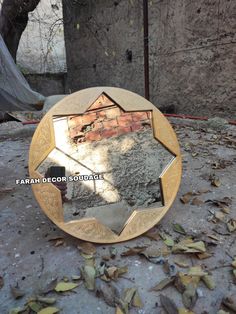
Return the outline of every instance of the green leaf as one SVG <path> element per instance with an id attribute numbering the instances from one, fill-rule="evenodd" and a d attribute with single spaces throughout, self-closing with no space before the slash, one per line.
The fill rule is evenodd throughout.
<path id="1" fill-rule="evenodd" d="M 181 225 L 176 223 L 177 224 L 173 224 L 173 230 L 176 232 L 181 234 L 186 235 L 186 231 L 184 229 Z"/>
<path id="2" fill-rule="evenodd" d="M 34 302 L 29 302 L 28 305 L 31 310 L 37 313 L 42 309 L 42 305 L 41 307 L 38 303 Z"/>
<path id="3" fill-rule="evenodd" d="M 38 314 L 51 314 L 58 313 L 59 311 L 59 309 L 55 307 L 48 307 L 46 308 L 45 308 L 39 311 Z"/>
<path id="4" fill-rule="evenodd" d="M 56 285 L 55 290 L 57 292 L 63 292 L 67 291 L 72 290 L 78 286 L 78 284 L 70 282 L 60 282 Z"/>
<path id="5" fill-rule="evenodd" d="M 168 237 L 166 237 L 166 240 L 165 238 L 164 243 L 169 247 L 173 247 L 174 246 L 174 242 L 172 238 Z"/>

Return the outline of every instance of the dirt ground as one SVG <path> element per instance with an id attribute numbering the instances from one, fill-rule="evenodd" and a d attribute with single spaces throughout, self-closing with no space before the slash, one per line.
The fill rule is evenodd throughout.
<path id="1" fill-rule="evenodd" d="M 94 255 L 96 266 L 103 265 L 116 267 L 127 266 L 128 270 L 119 280 L 102 284 L 116 287 L 120 295 L 126 288 L 137 288 L 143 305 L 142 307 L 130 307 L 129 313 L 151 314 L 174 313 L 172 303 L 172 311 L 165 310 L 160 299 L 161 294 L 170 298 L 179 309 L 184 307 L 181 294 L 172 284 L 161 291 L 151 291 L 149 290 L 166 277 L 174 276 L 178 271 L 189 272 L 185 264 L 192 266 L 201 265 L 203 270 L 211 275 L 216 285 L 210 291 L 201 280 L 197 289 L 197 300 L 191 312 L 181 313 L 215 314 L 220 310 L 223 297 L 236 298 L 236 287 L 231 264 L 236 254 L 236 232 L 227 228 L 227 223 L 236 220 L 235 200 L 236 190 L 236 127 L 226 125 L 192 122 L 188 120 L 170 120 L 176 131 L 182 149 L 183 163 L 182 182 L 176 200 L 164 218 L 153 230 L 156 240 L 144 235 L 130 241 L 113 245 L 95 245 L 96 251 Z M 56 227 L 43 213 L 35 200 L 30 186 L 15 185 L 15 179 L 28 177 L 27 163 L 29 147 L 34 127 L 11 122 L 0 126 L 0 291 L 0 314 L 8 313 L 12 308 L 23 307 L 30 298 L 41 293 L 53 279 L 72 281 L 72 276 L 80 275 L 80 268 L 85 264 L 85 259 L 78 247 L 83 242 L 66 234 Z M 46 295 L 56 299 L 55 307 L 63 314 L 75 314 L 116 313 L 116 308 L 111 306 L 107 296 L 100 297 L 85 287 L 83 280 L 77 280 L 78 286 L 74 289 L 63 293 L 51 292 Z M 201 259 L 195 254 L 169 254 L 153 259 L 132 252 L 121 257 L 121 253 L 132 247 L 140 247 L 147 246 L 148 249 L 157 250 L 161 248 L 166 251 L 167 245 L 173 251 L 174 245 L 188 236 L 192 236 L 195 241 L 203 241 L 209 258 Z M 173 229 L 173 224 L 180 224 L 184 229 L 186 234 L 181 234 Z M 17 287 L 24 293 L 22 297 L 11 291 L 11 287 Z M 233 313 L 232 309 L 225 308 L 226 312 Z M 110 259 L 111 250 L 116 256 Z M 224 197 L 227 204 L 220 202 Z"/>

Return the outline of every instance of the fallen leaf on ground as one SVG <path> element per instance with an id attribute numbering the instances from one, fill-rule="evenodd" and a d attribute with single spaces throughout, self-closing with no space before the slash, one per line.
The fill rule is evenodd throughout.
<path id="1" fill-rule="evenodd" d="M 162 280 L 157 284 L 148 291 L 160 291 L 172 284 L 173 284 L 175 277 L 170 277 L 172 278 L 165 278 Z"/>
<path id="2" fill-rule="evenodd" d="M 153 240 L 157 240 L 156 241 L 160 239 L 159 231 L 157 230 L 152 231 L 154 230 L 152 230 L 150 230 L 143 235 Z"/>
<path id="3" fill-rule="evenodd" d="M 103 298 L 107 305 L 108 304 L 110 306 L 115 307 L 118 302 L 119 296 L 119 292 L 113 285 L 104 282 L 98 278 L 97 277 L 96 284 L 96 295 Z"/>
<path id="4" fill-rule="evenodd" d="M 117 254 L 117 249 L 114 247 L 110 247 L 109 250 L 110 256 L 113 260 L 116 256 Z"/>
<path id="5" fill-rule="evenodd" d="M 121 308 L 117 306 L 116 309 L 116 314 L 124 314 L 124 312 L 120 309 Z"/>
<path id="6" fill-rule="evenodd" d="M 4 280 L 2 276 L 0 276 L 0 290 L 4 285 Z"/>
<path id="7" fill-rule="evenodd" d="M 94 267 L 87 265 L 85 265 L 82 270 L 82 276 L 84 280 L 85 286 L 88 290 L 94 290 L 95 288 L 95 281 L 96 271 Z"/>
<path id="8" fill-rule="evenodd" d="M 189 284 L 184 292 L 182 296 L 182 300 L 184 305 L 187 309 L 192 309 L 196 303 L 197 300 L 197 296 L 196 289 L 195 285 L 191 284 Z"/>
<path id="9" fill-rule="evenodd" d="M 87 242 L 84 242 L 80 243 L 77 247 L 81 252 L 87 255 L 92 255 L 96 253 L 96 249 L 95 245 L 91 244 L 93 243 Z"/>
<path id="10" fill-rule="evenodd" d="M 233 311 L 236 313 L 236 302 L 230 298 L 226 297 L 227 298 L 223 298 L 222 303 L 224 306 Z"/>
<path id="11" fill-rule="evenodd" d="M 215 218 L 221 221 L 224 221 L 225 217 L 225 214 L 222 212 L 215 212 Z"/>
<path id="12" fill-rule="evenodd" d="M 42 309 L 42 306 L 39 304 L 35 302 L 31 301 L 27 303 L 28 307 L 33 311 L 37 313 Z"/>
<path id="13" fill-rule="evenodd" d="M 55 290 L 57 292 L 64 292 L 72 290 L 78 286 L 78 284 L 71 282 L 60 282 L 56 285 Z"/>
<path id="14" fill-rule="evenodd" d="M 215 187 L 219 187 L 221 184 L 219 177 L 217 177 L 217 176 L 213 174 L 212 176 L 211 174 L 209 178 L 211 182 L 211 185 Z"/>
<path id="15" fill-rule="evenodd" d="M 175 223 L 174 225 L 173 223 L 173 229 L 174 231 L 183 235 L 186 235 L 186 232 L 184 228 L 179 224 Z"/>
<path id="16" fill-rule="evenodd" d="M 194 198 L 193 199 L 191 203 L 191 205 L 194 205 L 199 206 L 203 204 L 204 202 L 200 199 L 196 197 Z"/>
<path id="17" fill-rule="evenodd" d="M 136 255 L 144 251 L 147 247 L 145 246 L 143 247 L 137 247 L 129 248 L 128 250 L 121 253 L 121 256 L 131 256 Z"/>
<path id="18" fill-rule="evenodd" d="M 46 308 L 45 308 L 39 311 L 38 314 L 51 314 L 58 313 L 59 311 L 59 309 L 55 307 L 48 307 Z"/>
<path id="19" fill-rule="evenodd" d="M 168 314 L 178 314 L 178 309 L 174 302 L 168 297 L 161 294 L 160 296 L 160 300 L 161 304 L 167 313 Z"/>
<path id="20" fill-rule="evenodd" d="M 46 294 L 54 290 L 57 284 L 57 278 L 53 280 L 46 286 L 47 287 L 43 289 L 42 293 L 45 294 Z"/>
<path id="21" fill-rule="evenodd" d="M 215 283 L 213 279 L 213 276 L 209 275 L 206 275 L 201 278 L 201 279 L 207 287 L 208 289 L 213 290 L 215 289 Z"/>
<path id="22" fill-rule="evenodd" d="M 139 294 L 137 290 L 136 290 L 133 297 L 132 304 L 134 307 L 142 308 L 143 306 L 143 304 Z"/>
<path id="23" fill-rule="evenodd" d="M 165 244 L 169 247 L 173 247 L 174 245 L 174 240 L 170 237 L 166 237 L 164 241 Z"/>
<path id="24" fill-rule="evenodd" d="M 206 259 L 212 257 L 212 253 L 209 253 L 206 252 L 202 253 L 198 253 L 196 254 L 197 258 L 201 259 L 199 260 Z"/>
<path id="25" fill-rule="evenodd" d="M 195 313 L 184 308 L 181 308 L 177 311 L 179 311 L 179 314 L 193 314 Z"/>
<path id="26" fill-rule="evenodd" d="M 230 233 L 231 231 L 231 233 L 234 232 L 236 229 L 236 220 L 234 219 L 230 219 L 227 223 L 227 227 Z"/>
<path id="27" fill-rule="evenodd" d="M 10 309 L 9 314 L 19 314 L 24 312 L 27 308 L 23 308 L 17 307 L 18 308 L 14 308 Z"/>
<path id="28" fill-rule="evenodd" d="M 206 251 L 205 245 L 203 241 L 196 241 L 198 242 L 189 241 L 189 243 L 186 241 L 184 240 L 178 243 L 173 246 L 172 251 L 174 253 L 202 253 Z"/>
<path id="29" fill-rule="evenodd" d="M 184 268 L 188 268 L 189 266 L 189 262 L 188 264 L 185 260 L 181 259 L 175 259 L 174 262 L 177 266 Z"/>
<path id="30" fill-rule="evenodd" d="M 187 192 L 187 193 L 183 195 L 180 199 L 183 204 L 188 204 L 190 201 L 193 195 L 193 193 L 191 192 Z"/>
<path id="31" fill-rule="evenodd" d="M 11 293 L 15 299 L 18 299 L 24 296 L 25 294 L 26 293 L 17 287 L 12 287 L 11 285 Z"/>
<path id="32" fill-rule="evenodd" d="M 190 268 L 188 272 L 188 275 L 191 276 L 198 276 L 200 277 L 205 276 L 208 274 L 202 270 L 201 266 L 194 266 Z"/>

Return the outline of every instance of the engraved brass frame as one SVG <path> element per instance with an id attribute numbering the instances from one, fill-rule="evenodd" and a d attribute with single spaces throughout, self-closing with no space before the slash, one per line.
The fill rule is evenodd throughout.
<path id="1" fill-rule="evenodd" d="M 52 117 L 56 115 L 70 115 L 83 114 L 103 92 L 122 108 L 126 111 L 152 111 L 152 121 L 154 138 L 158 141 L 169 151 L 175 156 L 163 171 L 159 178 L 163 201 L 163 207 L 144 209 L 138 209 L 133 212 L 127 221 L 120 235 L 115 234 L 114 232 L 94 218 L 85 218 L 64 223 L 63 210 L 60 191 L 51 183 L 43 183 L 32 185 L 33 192 L 44 213 L 60 228 L 66 232 L 76 237 L 87 241 L 99 243 L 114 243 L 128 240 L 138 236 L 147 231 L 160 221 L 172 204 L 177 194 L 181 179 L 182 167 L 180 150 L 177 138 L 175 133 L 168 121 L 158 109 L 148 101 L 139 95 L 123 89 L 110 87 L 96 87 L 82 90 L 66 97 L 57 103 L 42 119 L 36 130 L 32 140 L 29 155 L 29 173 L 32 178 L 42 178 L 42 175 L 36 170 L 41 163 L 56 146 L 55 141 Z"/>

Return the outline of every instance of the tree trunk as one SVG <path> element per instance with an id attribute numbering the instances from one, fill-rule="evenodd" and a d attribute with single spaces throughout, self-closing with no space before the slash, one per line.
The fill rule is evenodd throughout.
<path id="1" fill-rule="evenodd" d="M 34 10 L 37 6 L 40 0 L 3 0 L 1 12 L 0 17 L 0 32 L 14 60 L 16 61 L 16 55 L 19 43 L 21 36 L 27 25 L 28 21 L 28 13 Z"/>

